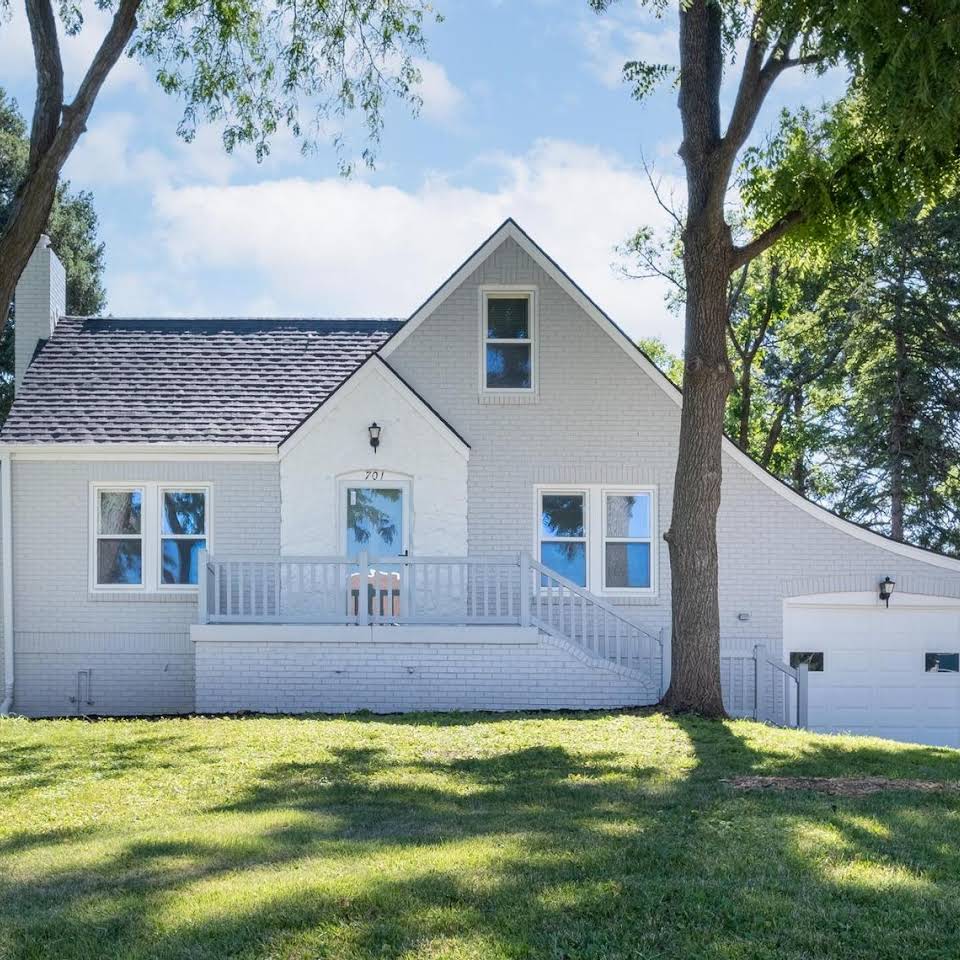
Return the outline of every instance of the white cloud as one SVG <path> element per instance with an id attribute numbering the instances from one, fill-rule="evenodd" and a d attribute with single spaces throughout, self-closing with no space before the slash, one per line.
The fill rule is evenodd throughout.
<path id="1" fill-rule="evenodd" d="M 69 36 L 60 28 L 60 44 L 66 95 L 70 98 L 87 70 L 111 23 L 110 13 L 91 5 L 85 9 L 83 27 L 77 35 Z M 9 19 L 0 18 L 0 59 L 4 72 L 3 80 L 5 85 L 27 86 L 32 94 L 35 84 L 35 68 L 28 24 L 25 13 L 20 4 L 11 4 Z M 135 60 L 123 55 L 111 72 L 104 85 L 104 91 L 114 91 L 122 86 L 132 86 L 143 90 L 150 82 L 148 71 Z"/>
<path id="2" fill-rule="evenodd" d="M 679 34 L 675 28 L 643 11 L 622 16 L 610 12 L 579 21 L 578 33 L 586 49 L 589 67 L 607 88 L 616 89 L 623 85 L 623 65 L 629 61 L 640 61 L 655 64 L 679 65 Z"/>
<path id="3" fill-rule="evenodd" d="M 241 151 L 235 156 L 226 155 L 218 130 L 209 126 L 200 127 L 193 142 L 187 143 L 175 136 L 176 117 L 172 111 L 151 109 L 145 116 L 119 110 L 100 113 L 78 143 L 65 168 L 65 175 L 86 187 L 113 189 L 119 186 L 140 183 L 156 186 L 200 180 L 205 182 L 226 183 L 232 175 L 253 164 L 250 152 Z M 165 135 L 164 149 L 143 145 L 157 129 Z M 157 93 L 153 100 L 158 101 L 163 96 Z"/>
<path id="4" fill-rule="evenodd" d="M 415 64 L 421 75 L 421 81 L 418 87 L 418 92 L 423 102 L 421 114 L 427 119 L 442 123 L 449 123 L 457 119 L 464 100 L 463 92 L 451 82 L 444 67 L 436 62 L 423 59 L 416 59 Z"/>
<path id="5" fill-rule="evenodd" d="M 635 335 L 657 334 L 678 346 L 680 324 L 663 306 L 664 287 L 658 280 L 629 281 L 612 271 L 613 248 L 642 223 L 661 224 L 665 215 L 656 205 L 643 172 L 608 153 L 566 142 L 542 141 L 524 155 L 486 157 L 500 172 L 500 185 L 491 191 L 461 186 L 444 177 L 429 178 L 414 190 L 341 179 L 275 179 L 247 185 L 164 186 L 156 191 L 153 206 L 158 229 L 143 251 L 143 271 L 110 278 L 111 308 L 116 314 L 164 311 L 179 313 L 323 315 L 408 315 L 502 220 L 511 215 L 620 323 Z"/>

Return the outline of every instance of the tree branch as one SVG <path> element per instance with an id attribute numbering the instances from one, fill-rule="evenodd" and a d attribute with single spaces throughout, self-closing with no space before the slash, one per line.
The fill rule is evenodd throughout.
<path id="1" fill-rule="evenodd" d="M 131 39 L 136 28 L 136 15 L 142 0 L 121 0 L 111 24 L 81 83 L 76 96 L 70 105 L 57 104 L 57 122 L 52 138 L 37 140 L 35 159 L 18 189 L 10 208 L 4 230 L 0 237 L 0 319 L 6 324 L 16 284 L 47 222 L 62 168 L 85 128 L 86 122 L 103 83 Z M 27 0 L 28 5 L 38 3 L 37 9 L 42 16 L 42 4 L 49 4 L 50 0 Z"/>
<path id="2" fill-rule="evenodd" d="M 747 350 L 747 354 L 751 363 L 762 345 L 771 322 L 777 299 L 777 287 L 780 271 L 780 264 L 774 261 L 770 270 L 768 295 L 760 325 L 756 335 Z M 746 272 L 747 266 L 743 267 Z"/>
<path id="3" fill-rule="evenodd" d="M 768 249 L 790 230 L 804 221 L 805 215 L 803 211 L 797 209 L 791 211 L 783 216 L 747 243 L 741 246 L 735 246 L 733 252 L 733 268 L 736 269 L 747 264 Z"/>
<path id="4" fill-rule="evenodd" d="M 118 60 L 132 37 L 137 25 L 136 16 L 142 0 L 121 0 L 110 26 L 85 75 L 71 104 L 64 107 L 65 119 L 81 123 L 81 132 L 95 100 L 107 76 Z"/>
<path id="5" fill-rule="evenodd" d="M 50 147 L 60 122 L 64 89 L 63 70 L 58 38 L 56 20 L 50 0 L 26 0 L 26 9 L 34 55 L 37 83 L 34 111 L 32 121 L 28 167 L 28 172 L 35 169 L 40 157 Z"/>
<path id="6" fill-rule="evenodd" d="M 744 288 L 748 273 L 747 264 L 741 270 L 738 278 L 731 290 L 728 300 L 728 306 L 727 310 L 728 316 L 728 323 L 738 304 Z"/>
<path id="7" fill-rule="evenodd" d="M 793 67 L 815 65 L 823 59 L 820 55 L 808 55 L 790 58 L 789 51 L 796 39 L 795 32 L 782 32 L 770 49 L 770 53 L 765 63 L 763 59 L 768 47 L 768 37 L 762 25 L 758 10 L 751 29 L 751 38 L 745 58 L 735 102 L 727 128 L 720 145 L 720 178 L 725 185 L 728 180 L 737 155 L 749 137 L 764 102 L 775 81 L 784 71 Z"/>
<path id="8" fill-rule="evenodd" d="M 750 40 L 744 60 L 736 97 L 728 126 L 721 145 L 725 162 L 727 153 L 732 149 L 734 156 L 748 135 L 759 109 L 757 101 L 761 78 L 764 68 L 764 56 L 768 43 L 765 31 L 761 31 L 759 9 L 754 16 L 750 32 Z"/>

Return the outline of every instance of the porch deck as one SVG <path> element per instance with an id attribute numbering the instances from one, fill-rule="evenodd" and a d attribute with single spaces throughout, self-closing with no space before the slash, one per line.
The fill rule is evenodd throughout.
<path id="1" fill-rule="evenodd" d="M 532 627 L 577 646 L 590 656 L 628 669 L 641 670 L 662 688 L 663 642 L 660 636 L 644 629 L 606 602 L 550 570 L 524 552 L 508 555 L 475 557 L 378 557 L 362 553 L 356 557 L 219 557 L 204 555 L 200 563 L 200 624 L 314 624 L 372 626 L 387 625 L 509 626 Z"/>

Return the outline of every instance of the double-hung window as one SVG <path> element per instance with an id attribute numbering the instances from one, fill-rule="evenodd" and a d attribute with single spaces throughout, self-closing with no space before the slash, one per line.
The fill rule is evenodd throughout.
<path id="1" fill-rule="evenodd" d="M 543 491 L 540 496 L 540 562 L 561 576 L 580 586 L 587 586 L 587 541 L 586 537 L 587 511 L 587 495 L 585 491 Z"/>
<path id="2" fill-rule="evenodd" d="M 143 513 L 144 491 L 142 487 L 121 489 L 100 489 L 96 490 L 95 511 L 96 528 L 93 560 L 95 567 L 96 583 L 126 588 L 143 586 Z"/>
<path id="3" fill-rule="evenodd" d="M 655 595 L 657 566 L 656 531 L 657 521 L 655 488 L 610 487 L 597 484 L 537 488 L 537 536 L 536 553 L 541 563 L 562 577 L 599 594 L 639 597 Z"/>
<path id="4" fill-rule="evenodd" d="M 211 489 L 209 485 L 170 485 L 151 483 L 129 485 L 103 483 L 92 487 L 91 588 L 100 591 L 137 591 L 190 590 L 198 584 L 200 551 L 210 547 Z"/>
<path id="5" fill-rule="evenodd" d="M 536 290 L 531 288 L 484 288 L 480 292 L 481 322 L 481 394 L 495 394 L 534 395 L 537 383 L 536 354 L 537 306 Z"/>
<path id="6" fill-rule="evenodd" d="M 197 584 L 199 552 L 206 548 L 207 510 L 207 493 L 205 489 L 192 489 L 188 490 L 163 488 L 160 492 L 161 519 L 160 523 L 162 584 Z"/>
<path id="7" fill-rule="evenodd" d="M 652 586 L 652 492 L 605 492 L 603 499 L 604 521 L 603 570 L 603 585 L 605 590 L 629 590 L 640 589 L 649 590 Z"/>

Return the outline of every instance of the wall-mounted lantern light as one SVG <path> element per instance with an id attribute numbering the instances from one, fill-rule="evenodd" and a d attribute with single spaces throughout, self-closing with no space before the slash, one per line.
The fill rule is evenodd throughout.
<path id="1" fill-rule="evenodd" d="M 380 442 L 381 427 L 374 421 L 368 426 L 369 442 L 375 453 Z"/>
<path id="2" fill-rule="evenodd" d="M 889 607 L 890 598 L 894 591 L 895 587 L 895 582 L 891 577 L 887 576 L 879 585 L 879 598 Z"/>

